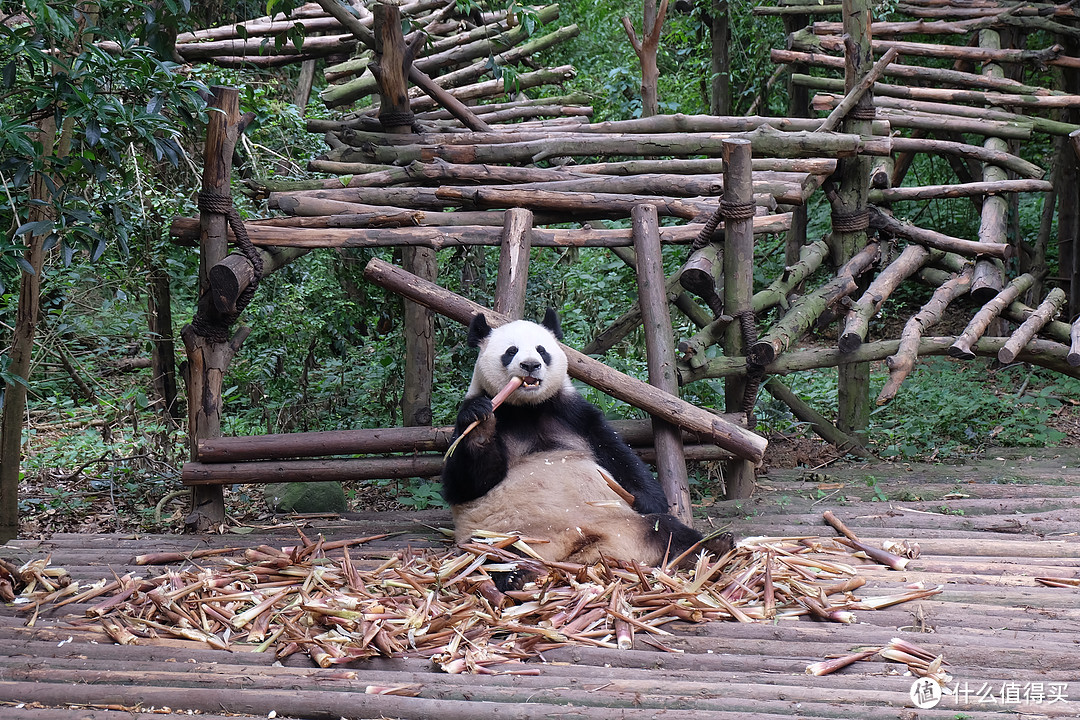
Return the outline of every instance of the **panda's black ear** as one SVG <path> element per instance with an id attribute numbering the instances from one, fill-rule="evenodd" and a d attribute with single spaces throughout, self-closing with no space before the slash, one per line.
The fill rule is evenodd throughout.
<path id="1" fill-rule="evenodd" d="M 478 347 L 481 341 L 490 334 L 491 329 L 487 322 L 484 314 L 479 313 L 473 317 L 469 326 L 467 338 L 467 342 L 470 347 Z"/>
<path id="2" fill-rule="evenodd" d="M 547 308 L 542 324 L 546 328 L 560 341 L 563 339 L 563 335 L 559 318 L 556 312 L 553 308 Z"/>

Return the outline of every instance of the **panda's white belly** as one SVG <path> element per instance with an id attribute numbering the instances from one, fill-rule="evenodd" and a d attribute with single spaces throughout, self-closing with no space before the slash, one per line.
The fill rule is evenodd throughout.
<path id="1" fill-rule="evenodd" d="M 456 542 L 467 542 L 476 530 L 514 533 L 543 542 L 535 542 L 530 545 L 544 560 L 594 562 L 602 555 L 654 564 L 660 559 L 642 541 L 649 521 L 633 510 L 608 484 L 590 453 L 568 450 L 528 455 L 511 467 L 505 479 L 481 498 L 452 507 Z"/>

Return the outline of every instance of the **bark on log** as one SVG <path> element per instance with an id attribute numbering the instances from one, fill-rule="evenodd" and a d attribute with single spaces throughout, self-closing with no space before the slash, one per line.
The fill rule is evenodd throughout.
<path id="1" fill-rule="evenodd" d="M 1000 202 L 1007 204 L 1007 200 L 999 195 L 1005 193 L 1030 192 L 1050 192 L 1054 186 L 1048 181 L 1033 179 L 1024 179 L 1010 180 L 1003 177 L 977 182 L 963 183 L 947 185 L 911 186 L 869 191 L 869 199 L 875 203 L 892 203 L 906 201 L 985 196 L 989 199 L 998 197 Z M 990 242 L 988 232 L 985 237 L 980 237 L 980 242 Z M 990 174 L 983 177 L 994 177 Z"/>
<path id="2" fill-rule="evenodd" d="M 951 302 L 969 291 L 974 267 L 969 264 L 962 272 L 951 277 L 936 290 L 929 301 L 905 324 L 896 353 L 886 358 L 886 363 L 890 371 L 889 377 L 877 397 L 876 404 L 880 406 L 892 400 L 896 395 L 902 383 L 914 368 L 921 339 L 926 331 L 940 320 L 945 310 Z"/>
<path id="3" fill-rule="evenodd" d="M 972 108 L 965 106 L 894 99 L 887 97 L 875 97 L 874 102 L 877 117 L 888 121 L 892 128 L 907 128 L 943 132 L 969 133 L 987 136 L 991 135 L 1012 139 L 1029 139 L 1036 125 L 1035 120 L 1023 116 L 992 109 Z M 827 110 L 835 107 L 839 98 L 836 94 L 818 93 L 813 97 L 813 108 L 821 110 Z M 939 113 L 926 110 L 918 106 L 937 106 L 944 109 Z M 1049 125 L 1052 121 L 1040 124 L 1040 129 L 1047 127 L 1065 127 L 1065 124 Z M 986 116 L 999 114 L 1011 117 L 983 117 L 984 112 Z M 1067 126 L 1073 130 L 1076 126 Z"/>
<path id="4" fill-rule="evenodd" d="M 398 5 L 378 1 L 374 7 L 375 57 L 369 67 L 380 95 L 379 121 L 386 132 L 405 134 L 411 133 L 413 122 L 413 114 L 409 105 L 407 74 L 413 63 L 418 44 L 423 38 L 419 35 L 414 36 L 411 43 L 407 44 L 402 31 L 402 17 Z"/>
<path id="5" fill-rule="evenodd" d="M 1007 232 L 1009 207 L 1009 199 L 999 196 L 984 198 L 981 208 L 981 219 L 979 238 L 980 242 L 999 244 L 1008 244 Z M 972 281 L 971 294 L 978 301 L 984 301 L 995 295 L 1002 287 L 1004 275 L 1004 265 L 984 258 L 977 261 Z M 982 179 L 987 182 L 1006 181 L 1007 174 L 1004 169 L 991 164 L 985 164 L 982 170 Z M 1001 47 L 1000 35 L 994 30 L 982 30 L 979 34 L 979 46 L 994 49 Z M 1005 140 L 995 137 L 989 137 L 984 142 L 984 147 L 996 151 L 1008 151 L 1010 145 Z M 1003 77 L 1004 73 L 999 65 L 988 63 L 983 66 L 982 75 L 993 77 Z"/>
<path id="6" fill-rule="evenodd" d="M 1060 288 L 1054 288 L 1030 316 L 1016 330 L 998 353 L 998 359 L 1001 363 L 1008 364 L 1014 362 L 1021 349 L 1056 315 L 1066 300 L 1066 293 Z"/>
<path id="7" fill-rule="evenodd" d="M 655 207 L 645 204 L 634 207 L 631 220 L 636 257 L 638 294 L 645 337 L 649 384 L 677 398 L 678 385 L 675 373 L 674 349 L 671 344 L 673 334 L 668 305 L 658 219 Z M 666 496 L 670 513 L 685 523 L 693 523 L 687 472 L 680 429 L 654 415 L 653 426 L 658 463 L 658 478 Z"/>
<path id="8" fill-rule="evenodd" d="M 299 228 L 258 225 L 246 225 L 254 245 L 307 248 L 368 247 L 388 247 L 420 245 L 436 248 L 463 246 L 498 245 L 501 236 L 502 214 L 491 225 L 414 227 L 376 229 L 326 228 Z M 630 229 L 563 229 L 533 228 L 533 245 L 537 247 L 623 247 L 632 244 Z M 700 231 L 700 224 L 661 227 L 661 241 L 666 244 L 690 244 Z M 771 234 L 784 231 L 790 226 L 790 212 L 782 215 L 755 216 L 753 223 L 755 234 Z"/>
<path id="9" fill-rule="evenodd" d="M 435 427 L 426 426 L 287 433 L 250 436 L 210 438 L 200 441 L 195 460 L 206 465 L 224 463 L 241 463 L 257 460 L 275 460 L 343 455 L 400 453 L 411 455 L 422 455 L 426 453 L 443 453 L 449 447 L 453 434 L 453 426 Z M 652 421 L 643 419 L 613 420 L 612 426 L 621 439 L 632 447 L 647 447 L 653 445 Z M 702 436 L 687 432 L 683 437 L 684 442 L 691 445 L 707 441 Z M 732 414 L 723 417 L 734 425 L 745 425 L 745 418 Z"/>
<path id="10" fill-rule="evenodd" d="M 530 209 L 545 210 L 550 213 L 564 213 L 569 218 L 584 218 L 627 217 L 640 203 L 655 206 L 659 215 L 667 217 L 677 217 L 689 220 L 710 215 L 717 207 L 715 203 L 695 200 L 639 195 L 593 192 L 565 192 L 546 190 L 521 190 L 492 187 L 484 188 L 473 188 L 454 186 L 442 186 L 435 192 L 438 198 L 464 207 L 493 208 L 526 207 Z M 754 198 L 764 204 L 772 200 L 771 196 Z"/>
<path id="11" fill-rule="evenodd" d="M 870 319 L 879 311 L 885 301 L 902 282 L 930 260 L 931 253 L 919 245 L 908 245 L 899 257 L 887 266 L 872 282 L 861 297 L 850 309 L 838 344 L 841 352 L 850 352 L 858 348 L 865 339 Z"/>
<path id="12" fill-rule="evenodd" d="M 522 319 L 524 315 L 529 267 L 529 259 L 532 242 L 532 227 L 533 215 L 531 211 L 521 208 L 514 208 L 507 211 L 500 241 L 500 253 L 499 266 L 494 296 L 494 310 L 514 320 Z"/>
<path id="13" fill-rule="evenodd" d="M 723 295 L 726 314 L 737 318 L 750 312 L 749 325 L 757 325 L 752 308 L 754 273 L 754 240 L 752 227 L 748 219 L 728 217 L 729 208 L 748 207 L 752 200 L 751 161 L 752 152 L 750 142 L 740 139 L 732 139 L 724 142 L 725 181 L 727 188 L 721 208 L 726 220 L 723 269 L 724 281 Z M 750 425 L 754 416 L 753 409 L 761 377 L 752 378 L 748 370 L 747 376 L 728 378 L 725 382 L 725 408 L 727 412 L 744 412 Z M 725 483 L 725 499 L 744 499 L 750 497 L 754 488 L 754 469 L 750 463 L 737 460 L 727 465 Z M 729 356 L 745 355 L 748 339 L 743 336 L 743 321 L 729 325 L 725 332 L 723 350 Z"/>
<path id="14" fill-rule="evenodd" d="M 1034 278 L 1028 274 L 1023 274 L 1014 279 L 1007 285 L 974 316 L 963 332 L 949 350 L 949 356 L 969 359 L 975 357 L 972 347 L 973 343 L 979 339 L 993 320 L 999 316 L 1004 309 L 1030 287 Z"/>
<path id="15" fill-rule="evenodd" d="M 609 156 L 625 156 L 630 148 L 635 155 L 646 157 L 669 156 L 689 156 L 721 153 L 723 139 L 739 137 L 751 140 L 755 155 L 766 155 L 786 158 L 849 157 L 859 154 L 888 156 L 900 138 L 882 138 L 838 133 L 782 132 L 764 124 L 755 130 L 744 133 L 691 133 L 596 135 L 583 133 L 564 133 L 533 141 L 478 145 L 399 146 L 373 149 L 371 155 L 375 162 L 410 162 L 417 159 L 427 162 L 437 158 L 458 163 L 536 163 L 554 157 Z M 1022 169 L 1021 175 L 1041 178 L 1041 170 L 1032 170 L 1037 166 L 1010 155 L 1004 158 L 994 158 Z M 976 155 L 984 152 L 980 147 L 963 146 Z"/>
<path id="16" fill-rule="evenodd" d="M 982 106 L 999 106 L 1041 109 L 1075 107 L 1080 105 L 1080 95 L 1021 95 L 989 91 L 961 90 L 940 88 L 914 87 L 878 83 L 874 87 L 875 95 L 923 101 L 964 103 Z M 825 78 L 799 74 L 793 76 L 793 81 L 800 85 L 830 92 L 841 92 L 841 85 L 833 78 Z"/>
<path id="17" fill-rule="evenodd" d="M 896 48 L 900 54 L 907 56 L 947 59 L 957 59 L 980 63 L 990 62 L 1027 64 L 1034 63 L 1054 65 L 1064 67 L 1080 67 L 1080 58 L 1059 55 L 1063 49 L 1059 44 L 1042 50 L 1004 49 L 997 50 L 975 47 L 888 40 L 876 40 L 871 43 L 874 53 L 882 53 L 891 48 Z M 794 34 L 789 39 L 790 48 L 797 50 L 843 52 L 844 40 L 836 36 L 816 36 L 808 29 Z"/>
<path id="18" fill-rule="evenodd" d="M 900 77 L 925 81 L 931 84 L 952 85 L 999 90 L 1016 94 L 1050 95 L 1055 94 L 1065 94 L 1059 91 L 1028 85 L 1013 79 L 1003 78 L 986 78 L 977 74 L 952 69 L 936 68 L 898 64 L 894 62 L 885 69 L 886 77 Z M 840 57 L 815 53 L 776 49 L 771 49 L 771 58 L 775 63 L 801 64 L 840 70 L 844 65 L 844 59 Z"/>
<path id="19" fill-rule="evenodd" d="M 1013 246 L 972 241 L 951 237 L 935 231 L 917 227 L 905 221 L 898 220 L 876 208 L 870 207 L 871 226 L 885 231 L 895 236 L 900 237 L 941 250 L 970 256 L 987 255 L 1003 259 L 1011 258 L 1014 252 Z"/>
<path id="20" fill-rule="evenodd" d="M 876 243 L 871 243 L 851 258 L 838 272 L 837 276 L 816 290 L 805 295 L 795 302 L 787 313 L 770 328 L 769 332 L 756 342 L 749 350 L 748 357 L 755 365 L 766 366 L 770 364 L 808 330 L 822 313 L 840 299 L 857 289 L 856 278 L 868 269 L 878 259 L 879 249 Z"/>
<path id="21" fill-rule="evenodd" d="M 765 373 L 779 375 L 852 363 L 882 360 L 898 351 L 900 340 L 884 340 L 865 343 L 852 353 L 845 354 L 834 348 L 791 350 L 764 368 Z M 1068 346 L 1050 340 L 1036 339 L 1027 345 L 1016 360 L 1026 362 L 1080 379 L 1080 368 L 1070 366 L 1066 360 Z M 703 367 L 683 370 L 680 380 L 683 384 L 704 379 L 714 379 L 745 373 L 746 359 L 719 357 L 712 359 Z M 946 355 L 957 337 L 925 337 L 919 340 L 917 356 Z M 1001 337 L 984 337 L 970 347 L 977 356 L 994 357 L 1008 339 Z"/>
<path id="22" fill-rule="evenodd" d="M 704 410 L 653 388 L 647 384 L 611 369 L 571 348 L 563 346 L 569 360 L 568 374 L 603 391 L 688 430 L 704 434 L 715 443 L 739 456 L 756 462 L 760 460 L 768 443 L 765 439 L 740 427 L 735 426 Z M 372 258 L 365 270 L 365 277 L 372 282 L 423 304 L 465 325 L 478 313 L 483 312 L 492 324 L 504 324 L 507 319 L 447 290 L 423 281 L 377 258 Z"/>

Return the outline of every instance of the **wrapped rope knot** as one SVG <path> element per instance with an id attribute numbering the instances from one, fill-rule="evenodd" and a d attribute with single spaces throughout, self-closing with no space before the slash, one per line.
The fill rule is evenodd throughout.
<path id="1" fill-rule="evenodd" d="M 740 408 L 747 418 L 748 425 L 752 428 L 754 424 L 754 407 L 764 374 L 764 367 L 753 362 L 747 357 L 746 383 Z M 756 317 L 753 311 L 748 309 L 734 315 L 739 320 L 744 348 L 749 348 L 757 342 L 758 338 L 756 323 Z"/>
<path id="2" fill-rule="evenodd" d="M 383 128 L 407 126 L 412 126 L 415 121 L 415 114 L 410 110 L 408 111 L 381 111 L 378 117 L 378 119 Z"/>
<path id="3" fill-rule="evenodd" d="M 833 230 L 837 232 L 855 232 L 864 231 L 869 228 L 870 221 L 869 211 L 864 210 L 853 213 L 841 213 L 834 211 L 831 216 L 832 226 Z"/>
<path id="4" fill-rule="evenodd" d="M 860 104 L 847 113 L 847 117 L 852 119 L 872 121 L 877 118 L 877 113 L 876 108 L 872 105 L 864 105 Z"/>
<path id="5" fill-rule="evenodd" d="M 719 210 L 725 219 L 730 220 L 749 220 L 755 218 L 756 207 L 755 203 L 751 202 L 742 203 L 720 199 Z"/>

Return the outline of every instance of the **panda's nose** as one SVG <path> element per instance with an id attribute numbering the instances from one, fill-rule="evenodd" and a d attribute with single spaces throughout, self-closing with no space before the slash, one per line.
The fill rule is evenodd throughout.
<path id="1" fill-rule="evenodd" d="M 531 375 L 541 367 L 541 363 L 534 361 L 522 361 L 519 365 L 525 372 Z"/>

